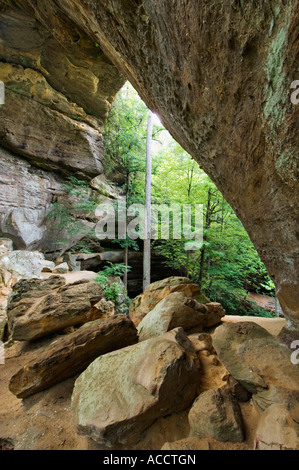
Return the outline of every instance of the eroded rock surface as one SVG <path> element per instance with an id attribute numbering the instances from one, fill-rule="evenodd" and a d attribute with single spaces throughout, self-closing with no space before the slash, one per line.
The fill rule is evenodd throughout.
<path id="1" fill-rule="evenodd" d="M 237 1 L 219 2 L 183 0 L 175 3 L 171 0 L 155 2 L 148 0 L 117 2 L 113 0 L 85 0 L 83 4 L 77 0 L 36 1 L 30 0 L 28 4 L 41 24 L 57 39 L 64 43 L 71 42 L 74 31 L 70 26 L 80 27 L 94 42 L 98 43 L 106 54 L 136 88 L 149 107 L 160 115 L 163 123 L 176 139 L 199 163 L 217 185 L 242 221 L 276 285 L 278 297 L 285 314 L 289 320 L 288 329 L 299 330 L 298 219 L 298 140 L 297 136 L 299 108 L 291 102 L 291 83 L 298 78 L 298 0 L 254 2 Z"/>
<path id="2" fill-rule="evenodd" d="M 237 401 L 225 387 L 218 389 L 212 389 L 203 393 L 197 398 L 192 406 L 188 416 L 191 431 L 191 435 L 197 436 L 201 438 L 210 438 L 215 439 L 221 442 L 242 442 L 245 436 L 244 431 L 244 426 L 241 411 Z"/>
<path id="3" fill-rule="evenodd" d="M 95 89 L 97 73 L 90 75 L 90 68 L 77 52 L 80 47 L 84 57 L 97 56 L 97 44 L 136 88 L 149 107 L 160 115 L 163 123 L 176 139 L 199 163 L 216 184 L 242 221 L 276 285 L 279 301 L 289 321 L 287 327 L 295 332 L 299 329 L 298 220 L 298 139 L 297 135 L 299 108 L 291 102 L 291 83 L 298 78 L 298 0 L 253 2 L 231 0 L 227 2 L 161 0 L 157 2 L 146 0 L 116 2 L 112 0 L 54 0 L 33 0 L 17 2 L 22 11 L 6 9 L 12 2 L 1 0 L 1 6 L 4 11 L 6 37 L 12 37 L 4 51 L 15 58 L 15 64 L 24 68 L 29 67 L 46 70 L 47 82 L 60 93 L 65 91 L 69 100 L 74 101 L 88 113 L 95 115 L 93 103 L 97 109 L 102 108 L 95 93 L 85 102 L 78 89 L 79 77 L 87 69 L 87 76 L 82 87 L 83 92 L 88 88 Z M 14 145 L 14 136 L 6 132 L 2 139 L 2 144 Z M 39 64 L 32 51 L 41 47 L 44 53 Z M 102 81 L 104 88 L 111 83 L 109 73 Z M 61 58 L 61 49 L 52 45 L 57 41 L 67 53 Z M 22 33 L 30 42 L 20 41 Z M 58 157 L 63 166 L 65 159 Z M 114 94 L 109 90 L 105 97 Z M 18 31 L 16 38 L 11 31 Z M 24 10 L 27 16 L 24 22 Z"/>
<path id="4" fill-rule="evenodd" d="M 119 315 L 112 318 L 96 320 L 88 323 L 84 325 L 72 333 L 56 340 L 33 360 L 20 370 L 11 378 L 9 387 L 11 392 L 19 398 L 27 398 L 32 395 L 48 388 L 70 377 L 82 372 L 94 360 L 101 355 L 137 343 L 138 338 L 136 329 L 131 321 L 124 316 Z"/>
<path id="5" fill-rule="evenodd" d="M 298 424 L 292 418 L 291 414 L 288 409 L 284 404 L 273 404 L 264 412 L 259 421 L 256 433 L 256 448 L 259 450 L 299 450 L 299 433 Z M 298 412 L 297 417 L 298 419 Z"/>
<path id="6" fill-rule="evenodd" d="M 15 285 L 8 304 L 7 313 L 9 329 L 13 340 L 26 341 L 34 340 L 54 332 L 76 325 L 81 325 L 87 322 L 102 317 L 102 312 L 95 305 L 102 299 L 102 289 L 97 282 L 85 280 L 66 285 L 65 278 L 54 276 L 47 280 L 41 280 L 21 281 Z"/>
<path id="7" fill-rule="evenodd" d="M 199 381 L 199 364 L 194 350 L 183 330 L 179 328 L 171 331 L 160 337 L 151 339 L 105 355 L 98 358 L 86 369 L 76 381 L 72 397 L 72 408 L 75 422 L 78 432 L 93 439 L 99 444 L 109 448 L 135 445 L 142 437 L 142 433 L 158 418 L 188 408 L 194 399 Z"/>
<path id="8" fill-rule="evenodd" d="M 53 250 L 58 247 L 52 246 L 56 234 L 46 217 L 52 204 L 63 195 L 63 186 L 68 176 L 73 175 L 87 180 L 102 175 L 105 183 L 105 160 L 101 129 L 109 111 L 115 95 L 124 82 L 123 78 L 98 45 L 68 19 L 57 35 L 51 33 L 47 24 L 43 25 L 39 17 L 34 14 L 29 2 L 4 2 L 0 1 L 0 79 L 5 85 L 5 104 L 0 107 L 0 153 L 4 176 L 0 180 L 0 232 L 13 238 L 18 248 Z M 66 234 L 66 240 L 71 239 L 70 234 Z M 59 234 L 62 240 L 64 234 Z"/>
<path id="9" fill-rule="evenodd" d="M 143 318 L 151 311 L 155 308 L 158 303 L 170 294 L 176 292 L 182 292 L 190 297 L 194 298 L 200 302 L 205 303 L 210 301 L 202 294 L 201 294 L 199 286 L 193 283 L 189 278 L 173 276 L 172 277 L 166 278 L 162 280 L 151 283 L 145 291 L 134 299 L 133 300 L 130 305 L 129 312 L 130 317 L 137 326 Z"/>
<path id="10" fill-rule="evenodd" d="M 152 311 L 147 314 L 137 327 L 139 335 L 140 341 L 146 340 L 152 337 L 161 335 L 177 327 L 181 327 L 186 331 L 196 328 L 200 331 L 205 328 L 211 327 L 220 323 L 222 318 L 225 314 L 225 312 L 219 303 L 217 311 L 215 302 L 209 310 L 209 304 L 201 304 L 194 299 L 190 297 L 183 292 L 173 292 L 160 301 Z"/>
<path id="11" fill-rule="evenodd" d="M 216 328 L 213 338 L 213 345 L 219 357 L 223 364 L 233 377 L 250 392 L 253 393 L 253 401 L 261 412 L 267 409 L 271 404 L 280 403 L 285 403 L 290 407 L 294 407 L 299 398 L 299 366 L 291 362 L 291 354 L 292 350 L 285 345 L 279 342 L 277 338 L 273 336 L 260 326 L 254 323 L 248 322 L 241 322 L 237 324 L 223 324 Z"/>

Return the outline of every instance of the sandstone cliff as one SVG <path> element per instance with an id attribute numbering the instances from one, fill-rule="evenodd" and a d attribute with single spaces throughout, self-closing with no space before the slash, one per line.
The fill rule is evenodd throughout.
<path id="1" fill-rule="evenodd" d="M 23 248 L 48 250 L 53 242 L 51 223 L 47 222 L 46 217 L 50 205 L 64 195 L 62 189 L 66 177 L 73 175 L 88 180 L 99 175 L 105 174 L 105 162 L 101 128 L 109 111 L 115 95 L 124 82 L 122 76 L 93 40 L 69 22 L 69 27 L 61 29 L 58 36 L 43 26 L 30 7 L 28 2 L 18 2 L 19 8 L 12 2 L 1 2 L 0 23 L 0 80 L 5 83 L 5 105 L 0 108 L 0 153 L 2 167 L 0 185 L 0 231 L 13 239 L 16 248 Z"/>
<path id="2" fill-rule="evenodd" d="M 291 84 L 298 76 L 298 0 L 267 0 L 263 2 L 247 2 L 242 0 L 212 1 L 134 0 L 121 1 L 113 0 L 30 0 L 17 2 L 19 6 L 29 12 L 36 31 L 47 31 L 51 38 L 36 68 L 45 67 L 51 77 L 48 81 L 62 93 L 83 59 L 68 53 L 66 61 L 56 68 L 51 45 L 55 41 L 74 52 L 89 37 L 93 45 L 98 44 L 115 65 L 131 82 L 151 109 L 159 114 L 165 126 L 179 142 L 199 163 L 217 185 L 242 221 L 276 285 L 279 300 L 289 321 L 288 328 L 297 330 L 299 326 L 298 163 L 298 107 L 290 102 Z M 24 68 L 31 55 L 29 44 L 16 63 Z M 15 137 L 6 132 L 5 145 L 15 148 Z M 77 103 L 88 113 L 91 108 L 79 98 Z M 36 48 L 42 39 L 38 36 L 30 46 Z M 66 161 L 58 157 L 59 167 L 66 168 Z M 40 161 L 41 157 L 37 151 L 33 156 Z M 101 106 L 96 100 L 92 99 L 98 110 Z M 84 57 L 89 56 L 88 47 L 84 51 Z M 22 27 L 28 26 L 28 22 L 22 21 Z M 91 162 L 95 162 L 94 155 L 90 154 Z M 22 153 L 28 156 L 27 146 Z M 1 6 L 10 3 L 2 0 Z"/>

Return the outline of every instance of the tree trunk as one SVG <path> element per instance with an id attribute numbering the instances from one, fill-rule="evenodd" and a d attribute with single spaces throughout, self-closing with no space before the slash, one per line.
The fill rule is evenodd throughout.
<path id="1" fill-rule="evenodd" d="M 201 290 L 202 287 L 204 270 L 206 259 L 206 252 L 205 245 L 201 248 L 200 266 L 198 280 L 198 284 Z M 210 228 L 211 222 L 211 205 L 212 193 L 210 188 L 208 191 L 207 209 L 205 221 L 205 228 L 206 230 Z M 204 241 L 206 241 L 207 237 L 208 236 L 204 235 Z"/>
<path id="2" fill-rule="evenodd" d="M 153 116 L 151 111 L 149 111 L 148 121 L 147 136 L 147 147 L 146 156 L 147 160 L 146 179 L 145 204 L 145 218 L 144 249 L 143 272 L 143 291 L 150 285 L 151 281 L 151 186 L 152 164 L 152 143 L 153 121 Z"/>
<path id="3" fill-rule="evenodd" d="M 124 263 L 126 267 L 123 278 L 123 282 L 126 290 L 127 292 L 128 284 L 128 268 L 127 270 L 128 263 L 129 249 L 127 244 L 124 249 Z"/>

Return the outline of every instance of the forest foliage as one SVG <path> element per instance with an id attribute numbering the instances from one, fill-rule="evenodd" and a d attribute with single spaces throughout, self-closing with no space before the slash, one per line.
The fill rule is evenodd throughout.
<path id="1" fill-rule="evenodd" d="M 181 240 L 156 240 L 152 242 L 152 249 L 161 256 L 162 262 L 171 269 L 189 278 L 200 285 L 202 292 L 213 301 L 221 302 L 228 314 L 249 315 L 269 315 L 249 302 L 247 298 L 250 291 L 275 296 L 274 285 L 240 221 L 217 188 L 194 160 L 175 142 L 157 119 L 153 131 L 154 149 L 153 153 L 152 204 L 203 204 L 204 212 L 204 243 L 200 250 L 186 252 L 184 236 Z M 148 109 L 131 86 L 127 84 L 117 96 L 105 126 L 103 134 L 106 151 L 106 164 L 112 179 L 121 167 L 123 176 L 121 184 L 126 195 L 128 204 L 144 203 L 146 158 L 146 136 Z"/>
<path id="2" fill-rule="evenodd" d="M 270 316 L 270 313 L 258 308 L 254 303 L 248 301 L 248 293 L 253 292 L 275 296 L 274 285 L 240 221 L 215 185 L 188 153 L 173 139 L 156 117 L 153 130 L 152 193 L 152 204 L 171 206 L 175 204 L 184 205 L 203 204 L 203 244 L 201 249 L 190 251 L 185 249 L 186 240 L 182 230 L 181 239 L 152 240 L 152 249 L 161 259 L 162 263 L 169 268 L 169 272 L 188 277 L 200 286 L 202 293 L 213 301 L 221 302 L 228 314 Z M 111 183 L 116 180 L 127 200 L 127 205 L 144 204 L 145 200 L 146 146 L 148 109 L 128 82 L 117 96 L 103 130 L 103 136 L 106 152 L 105 168 Z M 57 230 L 57 247 L 63 247 L 67 242 L 63 240 L 78 235 L 79 242 L 69 251 L 88 251 L 90 244 L 96 243 L 93 225 L 97 221 L 94 217 L 95 209 L 102 199 L 89 186 L 87 182 L 70 176 L 64 186 L 65 197 L 53 204 L 48 217 Z M 114 244 L 126 252 L 128 257 L 128 251 L 143 250 L 143 244 L 128 237 L 126 240 L 113 240 Z M 127 273 L 130 268 L 125 268 L 126 263 L 121 265 L 122 275 Z M 91 225 L 82 225 L 82 218 Z"/>

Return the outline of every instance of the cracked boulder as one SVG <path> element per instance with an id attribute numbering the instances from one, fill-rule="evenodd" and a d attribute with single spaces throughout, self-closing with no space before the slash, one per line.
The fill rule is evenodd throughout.
<path id="1" fill-rule="evenodd" d="M 215 303 L 205 305 L 198 302 L 194 299 L 190 297 L 183 292 L 174 292 L 167 296 L 157 304 L 155 308 L 144 317 L 137 327 L 139 335 L 140 342 L 151 337 L 161 335 L 177 327 L 182 327 L 185 331 L 189 331 L 195 329 L 202 332 L 202 329 L 214 326 L 220 323 L 222 317 L 226 314 L 220 304 L 218 304 L 218 311 Z"/>
<path id="2" fill-rule="evenodd" d="M 223 387 L 219 389 L 211 389 L 200 394 L 192 406 L 188 416 L 192 436 L 196 436 L 200 438 L 211 438 L 221 442 L 242 442 L 245 437 L 244 426 L 240 407 L 238 402 L 226 388 Z"/>
<path id="3" fill-rule="evenodd" d="M 101 317 L 103 313 L 95 306 L 102 298 L 102 289 L 97 282 L 85 280 L 66 285 L 66 281 L 63 277 L 53 276 L 46 280 L 40 280 L 36 279 L 19 281 L 14 287 L 8 305 L 7 310 L 8 324 L 12 340 L 27 341 L 34 340 L 58 331 L 61 331 L 69 327 L 83 324 Z"/>
<path id="4" fill-rule="evenodd" d="M 98 357 L 111 351 L 126 347 L 137 342 L 138 338 L 136 329 L 131 321 L 124 316 L 120 315 L 111 318 L 92 321 L 82 326 L 73 332 L 63 337 L 56 339 L 42 351 L 38 354 L 36 358 L 22 368 L 11 378 L 9 386 L 10 391 L 19 398 L 26 398 L 50 387 L 70 377 L 82 372 L 94 360 Z"/>
<path id="5" fill-rule="evenodd" d="M 292 363 L 291 358 L 292 350 L 263 328 L 255 323 L 246 321 L 238 323 L 224 323 L 216 329 L 213 335 L 213 345 L 221 361 L 233 378 L 246 388 L 249 392 L 253 394 L 253 401 L 261 412 L 267 409 L 271 404 L 280 403 L 284 403 L 291 407 L 295 405 L 299 398 L 299 366 Z"/>
<path id="6" fill-rule="evenodd" d="M 183 410 L 189 407 L 195 398 L 199 380 L 199 363 L 195 352 L 190 342 L 182 329 L 178 328 L 159 337 L 150 339 L 129 347 L 103 355 L 97 359 L 80 375 L 75 384 L 72 399 L 72 407 L 75 424 L 78 432 L 92 439 L 102 446 L 109 448 L 135 445 L 142 437 L 142 433 L 147 429 L 160 417 Z"/>

